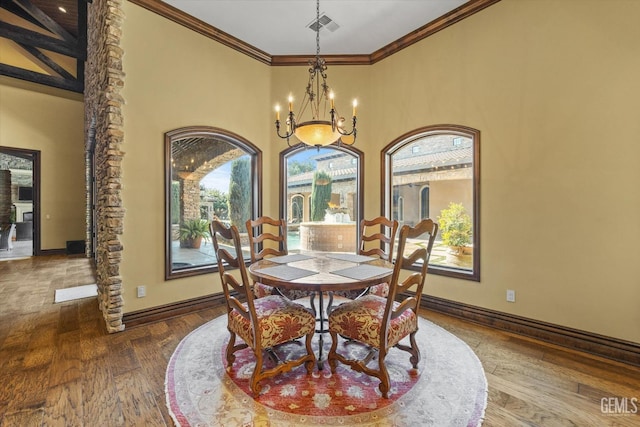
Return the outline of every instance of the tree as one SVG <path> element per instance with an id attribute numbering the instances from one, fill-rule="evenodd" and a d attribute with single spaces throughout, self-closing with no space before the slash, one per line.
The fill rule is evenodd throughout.
<path id="1" fill-rule="evenodd" d="M 229 188 L 228 211 L 231 224 L 236 226 L 240 232 L 246 232 L 245 222 L 251 217 L 251 172 L 249 159 L 245 158 L 240 158 L 232 162 L 231 168 Z"/>
<path id="2" fill-rule="evenodd" d="M 295 160 L 288 162 L 287 170 L 288 176 L 295 176 L 307 172 L 313 171 L 315 168 L 314 164 L 310 161 L 302 162 Z"/>
<path id="3" fill-rule="evenodd" d="M 180 183 L 177 181 L 172 181 L 171 186 L 171 224 L 178 224 L 180 221 Z"/>
<path id="4" fill-rule="evenodd" d="M 330 175 L 324 171 L 315 171 L 312 184 L 311 201 L 311 221 L 323 221 L 324 219 L 326 209 L 329 207 L 329 202 L 331 199 L 332 183 L 332 179 Z"/>
<path id="5" fill-rule="evenodd" d="M 211 199 L 213 203 L 213 211 L 214 215 L 220 219 L 228 219 L 228 194 L 224 193 L 217 189 L 208 189 L 207 194 Z"/>

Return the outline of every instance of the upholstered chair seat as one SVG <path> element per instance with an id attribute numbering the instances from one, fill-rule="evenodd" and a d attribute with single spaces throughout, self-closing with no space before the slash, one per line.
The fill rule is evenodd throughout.
<path id="1" fill-rule="evenodd" d="M 266 297 L 254 300 L 257 327 L 259 328 L 258 333 L 261 337 L 263 348 L 273 347 L 313 333 L 315 329 L 315 317 L 309 309 L 280 296 L 266 296 Z M 240 311 L 232 311 L 229 316 L 228 328 L 239 336 L 247 343 L 251 343 L 255 334 L 251 320 L 242 315 Z M 248 311 L 246 303 L 242 305 Z"/>
<path id="2" fill-rule="evenodd" d="M 330 331 L 342 336 L 346 336 L 356 341 L 372 346 L 378 346 L 381 340 L 382 327 L 387 299 L 374 295 L 366 295 L 349 303 L 337 306 L 331 313 Z M 394 347 L 401 339 L 417 329 L 418 321 L 417 315 L 411 310 L 406 310 L 401 313 L 399 317 L 392 319 L 386 332 L 387 346 Z M 393 302 L 393 309 L 397 309 L 399 302 Z"/>

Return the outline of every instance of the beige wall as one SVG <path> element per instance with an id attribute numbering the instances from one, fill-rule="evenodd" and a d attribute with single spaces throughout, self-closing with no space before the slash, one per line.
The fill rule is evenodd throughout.
<path id="1" fill-rule="evenodd" d="M 426 286 L 427 294 L 640 343 L 639 272 L 635 259 L 640 238 L 640 202 L 637 136 L 640 132 L 638 82 L 640 71 L 640 29 L 634 21 L 640 14 L 640 1 L 504 0 L 372 66 L 328 67 L 329 82 L 336 92 L 338 108 L 347 109 L 354 94 L 359 98 L 359 129 L 357 147 L 365 152 L 365 218 L 380 214 L 380 149 L 399 136 L 422 126 L 453 123 L 481 130 L 481 279 L 479 283 L 431 275 Z M 163 132 L 189 124 L 219 126 L 242 135 L 264 150 L 263 213 L 278 216 L 278 154 L 287 144 L 273 135 L 273 104 L 284 102 L 289 92 L 299 96 L 306 84 L 306 67 L 267 67 L 127 2 L 125 30 L 125 122 L 124 201 L 127 211 L 123 241 L 125 247 L 122 272 L 125 286 L 125 312 L 221 291 L 216 274 L 165 282 L 163 278 L 164 256 Z M 148 298 L 135 299 L 136 285 L 146 285 Z M 506 289 L 516 289 L 517 303 L 505 302 Z"/>
<path id="2" fill-rule="evenodd" d="M 640 98 L 634 95 L 640 90 L 640 28 L 635 22 L 640 13 L 639 1 L 505 0 L 371 67 L 373 116 L 362 124 L 368 132 L 377 136 L 367 154 L 406 132 L 425 125 L 455 123 L 481 130 L 481 283 L 477 283 L 430 275 L 425 289 L 428 294 L 640 343 L 640 294 L 637 244 L 640 239 L 640 213 L 639 170 Z M 517 303 L 505 302 L 506 289 L 516 290 Z M 366 180 L 370 182 L 378 178 L 368 170 Z"/>
<path id="3" fill-rule="evenodd" d="M 164 281 L 165 248 L 164 197 L 164 133 L 173 129 L 194 125 L 219 127 L 242 136 L 263 150 L 265 159 L 269 160 L 277 156 L 268 145 L 270 132 L 269 97 L 269 67 L 133 4 L 125 1 L 124 8 L 126 16 L 123 31 L 125 86 L 123 92 L 125 103 L 123 110 L 125 139 L 122 149 L 125 153 L 123 164 L 123 201 L 126 211 L 122 241 L 124 248 L 121 270 L 124 292 L 124 313 L 222 291 L 217 274 Z M 277 182 L 277 174 L 273 177 L 271 167 L 266 167 L 263 182 Z M 136 286 L 146 285 L 147 297 L 140 299 L 136 297 Z"/>
<path id="4" fill-rule="evenodd" d="M 83 117 L 83 101 L 81 95 L 5 77 L 0 77 L 0 145 L 9 147 L 41 151 L 41 246 L 42 250 L 53 249 L 65 249 L 67 240 L 84 240 L 86 227 L 85 214 L 85 183 Z"/>

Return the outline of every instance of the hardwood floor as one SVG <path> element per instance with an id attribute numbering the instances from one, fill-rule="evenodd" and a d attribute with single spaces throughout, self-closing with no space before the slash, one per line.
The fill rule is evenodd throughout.
<path id="1" fill-rule="evenodd" d="M 54 290 L 96 282 L 88 259 L 62 256 L 47 256 L 15 261 L 0 261 L 0 426 L 173 426 L 165 405 L 164 379 L 167 363 L 180 340 L 196 327 L 223 313 L 222 307 L 200 311 L 163 321 L 131 328 L 116 334 L 107 334 L 95 298 L 53 304 Z M 489 384 L 489 399 L 484 426 L 640 426 L 640 414 L 604 414 L 603 410 L 613 412 L 626 402 L 628 411 L 640 412 L 640 401 L 630 399 L 640 399 L 640 369 L 480 326 L 426 310 L 424 316 L 462 339 L 472 347 L 483 364 Z"/>

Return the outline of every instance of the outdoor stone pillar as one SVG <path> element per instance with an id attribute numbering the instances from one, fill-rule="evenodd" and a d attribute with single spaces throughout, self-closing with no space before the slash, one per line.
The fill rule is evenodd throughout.
<path id="1" fill-rule="evenodd" d="M 0 225 L 5 224 L 10 222 L 11 210 L 12 203 L 11 194 L 11 172 L 8 170 L 0 170 Z"/>
<path id="2" fill-rule="evenodd" d="M 200 219 L 200 181 L 198 176 L 196 179 L 186 179 L 182 180 L 181 209 L 182 216 L 181 221 L 192 219 Z"/>

